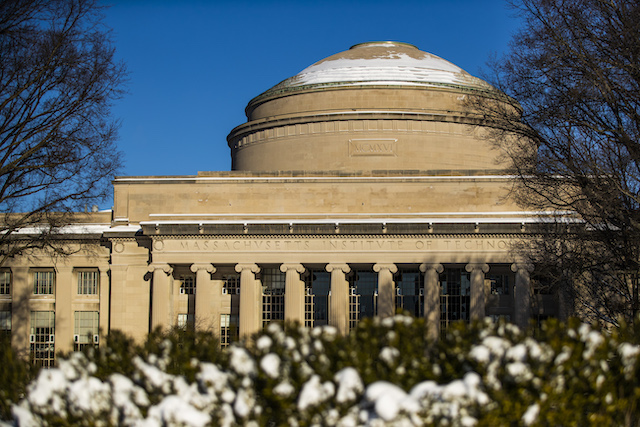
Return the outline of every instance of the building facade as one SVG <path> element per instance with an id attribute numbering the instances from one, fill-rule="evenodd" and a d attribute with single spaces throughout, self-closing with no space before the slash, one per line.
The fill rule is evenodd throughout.
<path id="1" fill-rule="evenodd" d="M 117 328 L 142 340 L 154 327 L 191 326 L 218 334 L 223 344 L 254 333 L 271 321 L 293 320 L 309 326 L 332 324 L 345 334 L 364 316 L 390 316 L 399 311 L 426 318 L 430 335 L 435 338 L 450 321 L 502 317 L 524 326 L 532 316 L 557 314 L 553 301 L 532 291 L 529 277 L 531 268 L 513 257 L 510 245 L 529 234 L 539 215 L 523 211 L 507 197 L 513 177 L 507 176 L 487 132 L 470 105 L 476 96 L 500 100 L 494 88 L 449 62 L 404 43 L 378 42 L 360 44 L 316 63 L 251 100 L 246 108 L 247 122 L 233 129 L 228 138 L 232 161 L 231 172 L 200 172 L 195 176 L 115 177 L 113 210 L 84 215 L 69 233 L 68 245 L 86 242 L 73 256 L 57 259 L 41 252 L 9 261 L 0 277 L 0 314 L 16 348 L 28 349 L 35 359 L 52 360 L 54 350 L 66 350 L 102 340 L 100 335 Z"/>

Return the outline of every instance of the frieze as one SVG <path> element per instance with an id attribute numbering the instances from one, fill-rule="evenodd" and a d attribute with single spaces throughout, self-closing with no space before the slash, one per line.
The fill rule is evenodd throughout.
<path id="1" fill-rule="evenodd" d="M 405 251 L 432 251 L 436 252 L 457 251 L 508 251 L 510 247 L 510 239 L 488 239 L 484 238 L 472 239 L 384 238 L 376 239 L 339 238 L 321 239 L 289 239 L 285 238 L 243 239 L 235 239 L 154 239 L 153 249 L 157 252 L 260 252 L 264 251 L 273 252 L 343 252 L 378 251 L 382 252 Z"/>

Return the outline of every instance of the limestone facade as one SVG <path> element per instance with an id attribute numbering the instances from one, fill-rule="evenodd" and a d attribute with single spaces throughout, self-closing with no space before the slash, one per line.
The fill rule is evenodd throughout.
<path id="1" fill-rule="evenodd" d="M 68 350 L 88 342 L 82 334 L 88 331 L 97 344 L 109 330 L 119 329 L 141 340 L 155 327 L 197 327 L 219 336 L 223 345 L 256 332 L 270 321 L 292 320 L 311 327 L 329 323 L 345 334 L 364 316 L 390 316 L 400 311 L 427 318 L 428 333 L 434 340 L 450 321 L 503 317 L 525 326 L 532 316 L 557 314 L 557 308 L 547 296 L 535 295 L 530 286 L 531 268 L 513 257 L 511 245 L 535 229 L 538 213 L 524 212 L 508 198 L 512 178 L 501 172 L 503 166 L 468 102 L 470 96 L 498 97 L 491 87 L 448 62 L 404 43 L 383 42 L 362 44 L 318 62 L 252 100 L 247 108 L 248 122 L 233 129 L 228 139 L 232 160 L 231 172 L 201 172 L 194 176 L 114 178 L 114 206 L 110 212 L 90 214 L 82 239 L 85 243 L 74 255 L 57 261 L 42 252 L 12 260 L 3 267 L 10 291 L 0 295 L 0 312 L 9 314 L 13 344 L 39 358 L 38 350 Z"/>

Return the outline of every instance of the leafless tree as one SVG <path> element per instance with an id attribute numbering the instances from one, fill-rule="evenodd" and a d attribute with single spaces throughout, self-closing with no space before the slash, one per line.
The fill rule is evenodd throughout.
<path id="1" fill-rule="evenodd" d="M 569 298 L 579 315 L 613 324 L 622 316 L 628 320 L 634 317 L 638 308 L 637 279 L 639 269 L 640 234 L 640 4 L 636 0 L 519 0 L 511 3 L 524 25 L 512 40 L 509 53 L 491 62 L 492 74 L 488 79 L 508 96 L 497 102 L 480 101 L 476 106 L 496 131 L 491 134 L 510 166 L 509 172 L 518 178 L 513 193 L 522 206 L 541 212 L 554 212 L 561 221 L 538 228 L 538 238 L 523 242 L 519 250 L 538 266 L 538 277 L 544 277 Z"/>
<path id="2" fill-rule="evenodd" d="M 110 116 L 111 103 L 121 95 L 126 76 L 125 66 L 116 60 L 109 30 L 102 23 L 102 9 L 97 0 L 12 0 L 0 2 L 0 212 L 0 264 L 8 257 L 22 252 L 25 248 L 50 246 L 55 248 L 55 231 L 69 222 L 71 213 L 108 196 L 110 179 L 119 166 L 121 156 L 116 147 L 117 123 Z M 17 240 L 16 232 L 21 231 Z"/>

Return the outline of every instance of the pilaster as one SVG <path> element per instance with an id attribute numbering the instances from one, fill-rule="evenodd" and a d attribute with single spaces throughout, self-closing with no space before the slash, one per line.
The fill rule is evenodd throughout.
<path id="1" fill-rule="evenodd" d="M 378 263 L 373 266 L 373 270 L 378 273 L 378 286 L 377 313 L 380 318 L 391 317 L 395 314 L 395 283 L 393 280 L 393 274 L 398 271 L 397 265 L 390 263 Z"/>
<path id="2" fill-rule="evenodd" d="M 72 350 L 74 313 L 71 306 L 73 283 L 73 268 L 69 266 L 57 266 L 56 270 L 55 287 L 55 346 L 56 352 L 67 352 Z"/>
<path id="3" fill-rule="evenodd" d="M 21 357 L 26 359 L 29 354 L 29 338 L 31 322 L 31 307 L 30 298 L 33 293 L 33 286 L 29 280 L 29 267 L 12 267 L 12 285 L 11 289 L 12 299 L 11 307 L 12 313 L 12 329 L 11 338 L 12 346 L 17 349 Z"/>
<path id="4" fill-rule="evenodd" d="M 304 326 L 305 316 L 305 295 L 304 282 L 300 279 L 300 275 L 305 272 L 305 268 L 302 264 L 296 263 L 285 263 L 280 266 L 280 270 L 286 274 L 284 317 L 286 321 L 292 321 Z"/>
<path id="5" fill-rule="evenodd" d="M 245 264 L 237 264 L 234 270 L 240 274 L 240 285 L 239 330 L 240 338 L 246 338 L 259 330 L 261 325 L 262 309 L 262 296 L 259 282 L 255 279 L 255 274 L 259 272 L 260 268 L 254 263 L 249 263 Z"/>
<path id="6" fill-rule="evenodd" d="M 100 276 L 99 283 L 100 300 L 99 305 L 99 318 L 100 342 L 104 343 L 110 329 L 110 290 L 109 269 L 109 265 L 99 267 L 99 272 Z"/>
<path id="7" fill-rule="evenodd" d="M 470 283 L 471 287 L 470 304 L 470 320 L 482 320 L 485 316 L 485 285 L 484 283 L 485 275 L 489 270 L 489 266 L 484 263 L 468 263 L 465 268 L 467 272 L 471 273 Z"/>
<path id="8" fill-rule="evenodd" d="M 444 271 L 442 264 L 436 263 L 425 263 L 420 265 L 420 271 L 424 273 L 424 314 L 427 324 L 427 335 L 430 340 L 435 340 L 439 337 L 440 329 L 440 297 L 439 274 Z"/>
<path id="9" fill-rule="evenodd" d="M 329 319 L 329 324 L 337 328 L 340 334 L 345 335 L 349 332 L 349 294 L 348 283 L 345 275 L 351 271 L 350 267 L 346 264 L 328 264 L 325 270 L 331 274 L 331 293 Z"/>

